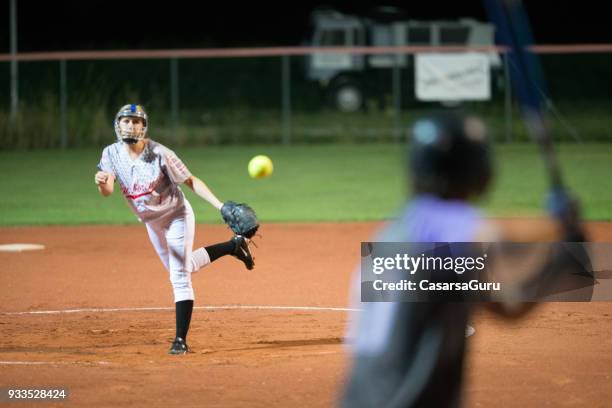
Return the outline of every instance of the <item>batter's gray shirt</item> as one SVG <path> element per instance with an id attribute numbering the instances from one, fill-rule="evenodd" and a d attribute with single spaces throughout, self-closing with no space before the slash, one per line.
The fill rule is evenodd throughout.
<path id="1" fill-rule="evenodd" d="M 176 154 L 171 150 L 163 145 L 152 140 L 148 140 L 143 151 L 137 159 L 131 159 L 127 147 L 123 142 L 117 142 L 106 147 L 103 151 L 98 167 L 102 171 L 112 174 L 118 182 L 124 196 L 139 220 L 145 222 L 154 220 L 184 205 L 185 197 L 179 186 L 193 175 Z"/>

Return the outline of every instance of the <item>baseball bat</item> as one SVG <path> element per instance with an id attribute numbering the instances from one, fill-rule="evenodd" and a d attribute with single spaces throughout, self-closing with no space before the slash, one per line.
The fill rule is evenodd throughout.
<path id="1" fill-rule="evenodd" d="M 511 81 L 521 106 L 524 120 L 531 138 L 538 143 L 540 150 L 553 191 L 564 191 L 565 189 L 558 159 L 554 147 L 552 137 L 545 119 L 545 108 L 546 86 L 538 56 L 528 49 L 533 43 L 530 27 L 527 16 L 520 0 L 483 0 L 491 21 L 495 23 L 498 37 L 501 43 L 507 47 L 506 56 L 509 60 Z"/>

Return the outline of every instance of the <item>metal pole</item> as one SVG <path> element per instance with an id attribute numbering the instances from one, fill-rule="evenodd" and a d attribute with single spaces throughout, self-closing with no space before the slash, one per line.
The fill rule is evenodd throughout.
<path id="1" fill-rule="evenodd" d="M 68 145 L 67 114 L 67 73 L 66 60 L 60 60 L 60 145 L 62 149 L 66 149 Z"/>
<path id="2" fill-rule="evenodd" d="M 290 84 L 291 80 L 290 58 L 287 54 L 282 57 L 282 81 L 281 85 L 282 99 L 282 121 L 283 125 L 282 136 L 282 143 L 288 146 L 291 142 L 291 88 Z"/>
<path id="3" fill-rule="evenodd" d="M 175 134 L 177 130 L 178 125 L 179 105 L 179 83 L 178 60 L 176 57 L 170 58 L 170 73 L 171 95 L 171 116 L 173 132 Z"/>
<path id="4" fill-rule="evenodd" d="M 17 7 L 16 0 L 11 0 L 10 5 L 10 50 L 12 58 L 10 66 L 11 96 L 11 108 L 10 115 L 12 123 L 16 120 L 18 107 L 18 63 L 15 58 L 17 53 Z"/>
<path id="5" fill-rule="evenodd" d="M 512 140 L 512 87 L 510 75 L 509 64 L 509 54 L 505 54 L 503 58 L 504 62 L 504 72 L 505 108 L 505 117 L 506 121 L 505 132 L 505 139 L 507 143 L 511 142 Z"/>
<path id="6" fill-rule="evenodd" d="M 401 140 L 401 83 L 400 60 L 400 55 L 396 53 L 395 58 L 395 63 L 393 67 L 392 74 L 392 87 L 394 110 L 394 116 L 395 120 L 394 127 L 394 138 L 397 143 Z"/>

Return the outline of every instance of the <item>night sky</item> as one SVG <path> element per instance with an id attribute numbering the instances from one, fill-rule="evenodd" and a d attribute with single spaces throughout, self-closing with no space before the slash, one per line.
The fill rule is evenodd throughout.
<path id="1" fill-rule="evenodd" d="M 369 2 L 358 1 L 300 2 L 284 1 L 281 6 L 271 2 L 197 1 L 192 2 L 178 1 L 161 3 L 106 0 L 76 1 L 52 1 L 18 0 L 18 52 L 76 50 L 143 49 L 275 46 L 300 46 L 309 33 L 309 14 L 318 7 L 327 5 L 349 14 L 366 15 L 382 4 L 399 7 L 410 19 L 454 19 L 460 17 L 471 17 L 486 21 L 486 14 L 481 1 L 472 0 Z M 569 1 L 528 0 L 526 6 L 531 21 L 536 43 L 601 43 L 612 42 L 612 31 L 609 14 L 599 2 L 594 0 Z M 9 53 L 9 0 L 1 0 L 0 53 Z"/>

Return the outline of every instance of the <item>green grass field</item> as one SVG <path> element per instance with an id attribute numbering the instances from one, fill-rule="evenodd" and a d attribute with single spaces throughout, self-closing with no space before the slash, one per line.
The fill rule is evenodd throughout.
<path id="1" fill-rule="evenodd" d="M 175 149 L 193 173 L 203 179 L 221 200 L 245 201 L 254 206 L 263 222 L 304 221 L 345 221 L 386 219 L 392 217 L 402 205 L 406 194 L 403 166 L 404 148 L 393 144 L 369 144 L 365 145 L 320 145 L 187 148 Z M 132 223 L 136 221 L 117 189 L 109 199 L 99 196 L 93 180 L 101 149 L 60 151 L 0 152 L 0 225 L 83 224 L 99 224 Z M 479 203 L 488 214 L 495 216 L 532 215 L 542 214 L 546 185 L 543 163 L 534 144 L 496 145 L 497 177 L 491 194 Z M 612 168 L 612 144 L 567 144 L 559 145 L 560 161 L 568 183 L 582 200 L 586 219 L 612 220 L 612 188 L 608 186 Z M 274 160 L 275 170 L 271 178 L 260 180 L 249 179 L 246 169 L 248 161 L 255 154 L 267 154 Z M 185 187 L 185 191 L 196 212 L 196 222 L 221 222 L 219 213 Z"/>

